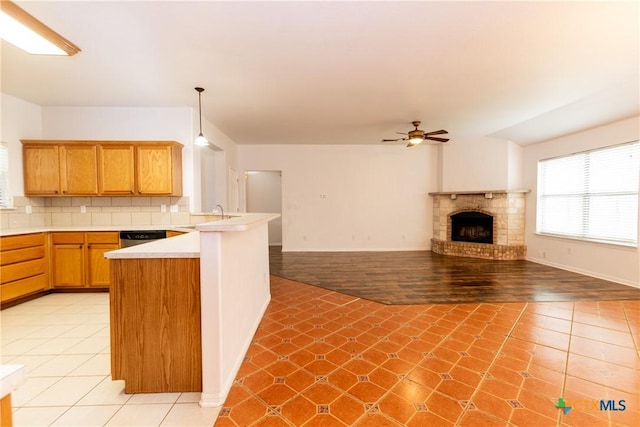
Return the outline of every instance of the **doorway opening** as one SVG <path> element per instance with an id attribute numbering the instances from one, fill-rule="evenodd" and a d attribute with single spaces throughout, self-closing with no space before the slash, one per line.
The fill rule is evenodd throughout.
<path id="1" fill-rule="evenodd" d="M 245 177 L 246 211 L 249 212 L 272 213 L 278 213 L 282 215 L 282 175 L 281 171 L 246 171 Z M 270 246 L 282 246 L 282 216 L 268 222 L 269 242 Z"/>

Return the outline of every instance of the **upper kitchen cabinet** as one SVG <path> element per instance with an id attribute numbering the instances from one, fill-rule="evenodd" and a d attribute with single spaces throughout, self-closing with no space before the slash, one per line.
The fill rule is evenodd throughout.
<path id="1" fill-rule="evenodd" d="M 182 196 L 182 145 L 172 141 L 54 141 L 22 140 L 23 148 L 25 195 L 54 196 Z"/>
<path id="2" fill-rule="evenodd" d="M 99 184 L 100 193 L 104 195 L 131 195 L 135 194 L 135 151 L 133 145 L 127 145 L 117 144 L 113 145 L 107 144 L 99 145 L 99 151 L 100 155 Z"/>
<path id="3" fill-rule="evenodd" d="M 25 195 L 60 195 L 61 190 L 60 175 L 59 146 L 55 145 L 23 144 L 23 164 L 24 186 Z"/>
<path id="4" fill-rule="evenodd" d="M 182 146 L 176 143 L 155 143 L 157 144 L 140 145 L 136 145 L 137 185 L 137 190 L 140 195 L 145 195 L 149 196 L 158 195 L 170 195 L 177 196 L 182 194 L 182 169 L 181 152 Z"/>
<path id="5" fill-rule="evenodd" d="M 76 195 L 91 196 L 98 195 L 98 151 L 96 145 L 61 145 L 59 149 L 60 161 L 61 195 Z"/>

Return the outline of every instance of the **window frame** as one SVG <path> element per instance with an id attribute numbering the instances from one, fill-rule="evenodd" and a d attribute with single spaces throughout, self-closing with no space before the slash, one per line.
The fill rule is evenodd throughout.
<path id="1" fill-rule="evenodd" d="M 9 157 L 8 148 L 8 143 L 0 140 L 0 209 L 8 209 L 12 208 L 12 203 L 11 197 L 9 193 L 9 177 L 8 162 L 9 164 L 8 155 Z"/>
<path id="2" fill-rule="evenodd" d="M 612 145 L 539 160 L 537 164 L 537 188 L 535 233 L 538 235 L 558 238 L 636 248 L 638 247 L 638 227 L 640 195 L 640 141 L 636 140 L 618 144 Z M 631 172 L 635 172 L 635 188 L 628 189 L 618 187 L 612 190 L 590 192 L 589 189 L 596 187 L 598 182 L 603 181 L 597 181 L 597 167 L 592 167 L 593 158 L 606 151 L 613 151 L 627 146 L 635 158 L 635 163 L 632 167 Z M 605 197 L 620 197 L 616 201 L 621 206 L 625 205 L 621 199 L 629 196 L 636 200 L 631 202 L 631 207 L 635 202 L 635 209 L 627 209 L 625 213 L 633 215 L 631 219 L 635 219 L 635 236 L 627 238 L 618 236 L 614 233 L 600 237 L 589 228 L 597 227 L 598 223 L 590 220 L 593 216 L 607 212 L 590 209 L 594 201 L 600 201 Z M 549 184 L 545 180 L 545 172 L 554 173 L 551 169 L 544 170 L 548 162 L 562 161 L 566 167 L 574 160 L 580 163 L 579 171 L 583 174 L 578 179 L 582 184 L 582 191 L 570 190 L 564 193 L 553 193 L 558 187 L 544 190 Z M 574 224 L 579 231 L 557 232 L 552 225 L 544 229 L 545 217 L 545 206 L 555 198 L 557 201 L 566 203 L 565 209 L 569 220 L 575 218 Z M 577 206 L 569 206 L 573 198 Z M 565 221 L 560 227 L 566 227 L 569 223 Z M 548 208 L 547 215 L 551 214 L 552 210 Z M 559 164 L 553 165 L 557 169 Z M 571 187 L 571 183 L 565 186 Z M 596 172 L 592 175 L 591 170 Z"/>

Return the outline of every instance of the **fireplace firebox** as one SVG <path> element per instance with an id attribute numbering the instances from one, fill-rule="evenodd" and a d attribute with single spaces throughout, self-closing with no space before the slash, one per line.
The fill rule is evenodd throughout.
<path id="1" fill-rule="evenodd" d="M 451 215 L 451 241 L 479 243 L 493 244 L 493 216 L 480 212 L 469 211 L 465 212 L 461 212 Z"/>

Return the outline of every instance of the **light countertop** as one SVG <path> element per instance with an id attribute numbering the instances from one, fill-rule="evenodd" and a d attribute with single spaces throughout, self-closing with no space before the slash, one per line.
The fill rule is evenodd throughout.
<path id="1" fill-rule="evenodd" d="M 27 377 L 26 369 L 24 365 L 0 365 L 0 399 L 11 393 L 21 384 L 26 381 Z"/>
<path id="2" fill-rule="evenodd" d="M 195 225 L 182 225 L 159 224 L 155 225 L 121 225 L 99 226 L 88 225 L 80 226 L 46 226 L 19 228 L 10 228 L 0 230 L 0 236 L 9 236 L 23 234 L 28 234 L 44 232 L 91 232 L 110 231 L 139 230 L 168 230 L 188 232 L 194 230 Z"/>
<path id="3" fill-rule="evenodd" d="M 158 240 L 143 244 L 116 250 L 105 253 L 105 257 L 109 259 L 128 259 L 151 258 L 198 258 L 200 255 L 200 232 L 241 232 L 279 217 L 279 214 L 250 213 L 236 214 L 227 219 L 204 223 L 195 226 L 195 232 L 188 233 L 166 239 Z"/>
<path id="4" fill-rule="evenodd" d="M 164 239 L 156 240 L 147 243 L 111 251 L 105 253 L 105 258 L 112 259 L 129 259 L 152 258 L 199 258 L 200 254 L 200 237 L 198 231 Z"/>

